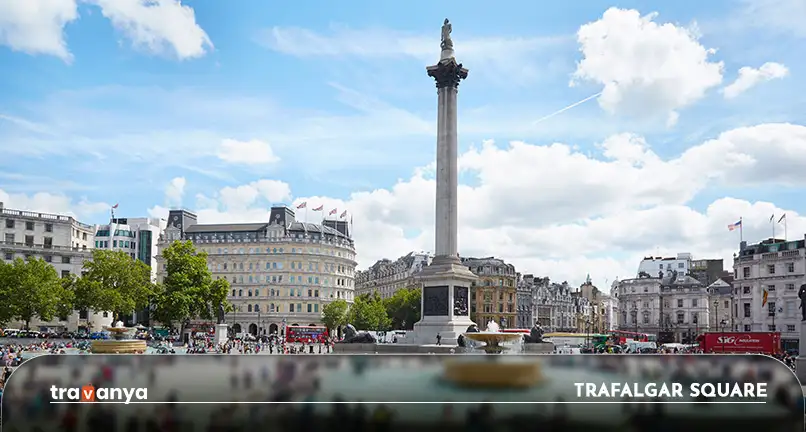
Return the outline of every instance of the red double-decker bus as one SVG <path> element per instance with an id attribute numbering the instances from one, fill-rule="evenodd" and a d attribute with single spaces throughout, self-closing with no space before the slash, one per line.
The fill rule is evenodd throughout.
<path id="1" fill-rule="evenodd" d="M 611 339 L 615 339 L 615 341 L 620 345 L 626 344 L 628 341 L 645 342 L 651 342 L 656 341 L 656 336 L 650 334 L 616 330 L 610 332 Z"/>
<path id="2" fill-rule="evenodd" d="M 302 343 L 313 342 L 319 342 L 317 343 L 325 342 L 328 336 L 327 328 L 322 326 L 286 326 L 285 336 L 286 342 L 291 343 L 304 342 Z"/>

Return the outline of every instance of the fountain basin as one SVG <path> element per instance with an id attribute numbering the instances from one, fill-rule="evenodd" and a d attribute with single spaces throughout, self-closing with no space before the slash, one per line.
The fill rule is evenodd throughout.
<path id="1" fill-rule="evenodd" d="M 504 343 L 514 342 L 522 339 L 522 335 L 517 333 L 486 332 L 472 332 L 463 334 L 465 338 L 478 342 L 484 343 L 488 345 L 497 345 Z"/>
<path id="2" fill-rule="evenodd" d="M 94 340 L 91 344 L 91 352 L 94 354 L 138 354 L 145 353 L 147 348 L 146 341 L 133 339 L 134 340 L 117 340 L 112 339 L 108 340 Z"/>
<path id="3" fill-rule="evenodd" d="M 539 363 L 532 361 L 492 361 L 486 360 L 468 360 L 446 361 L 443 376 L 445 380 L 462 387 L 489 388 L 528 388 L 540 383 L 543 379 L 541 367 Z"/>

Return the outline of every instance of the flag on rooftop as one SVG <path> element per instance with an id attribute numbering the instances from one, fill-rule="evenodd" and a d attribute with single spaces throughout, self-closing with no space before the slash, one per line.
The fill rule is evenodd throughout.
<path id="1" fill-rule="evenodd" d="M 329 213 L 329 215 L 335 215 L 337 212 L 337 208 L 332 209 Z"/>
<path id="2" fill-rule="evenodd" d="M 347 210 L 346 210 L 342 212 L 340 216 L 340 218 L 345 218 L 347 214 Z"/>
<path id="3" fill-rule="evenodd" d="M 307 204 L 307 202 L 303 202 L 296 206 L 298 207 L 295 208 L 299 209 L 303 209 L 306 208 Z"/>
<path id="4" fill-rule="evenodd" d="M 741 228 L 742 224 L 742 222 L 740 219 L 739 221 L 733 224 L 728 225 L 728 227 L 729 231 L 733 231 L 738 228 Z"/>
<path id="5" fill-rule="evenodd" d="M 119 204 L 117 203 L 110 208 L 114 209 L 118 208 Z"/>
<path id="6" fill-rule="evenodd" d="M 312 209 L 314 211 L 322 211 L 323 209 L 323 205 L 321 205 L 317 207 Z"/>
<path id="7" fill-rule="evenodd" d="M 786 216 L 785 212 L 778 220 L 777 223 L 780 223 L 785 220 Z"/>

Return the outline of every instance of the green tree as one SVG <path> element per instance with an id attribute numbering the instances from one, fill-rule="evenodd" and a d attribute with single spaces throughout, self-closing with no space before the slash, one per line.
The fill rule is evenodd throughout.
<path id="1" fill-rule="evenodd" d="M 401 329 L 408 330 L 413 329 L 413 325 L 420 320 L 421 298 L 421 289 L 414 287 L 397 290 L 393 296 L 384 300 L 384 304 L 388 316 L 391 320 L 391 327 L 394 329 Z"/>
<path id="2" fill-rule="evenodd" d="M 14 319 L 14 314 L 15 316 L 13 305 L 10 300 L 13 287 L 16 282 L 13 264 L 7 263 L 0 261 L 0 298 L 9 300 L 0 303 L 0 326 L 5 327 L 5 324 Z"/>
<path id="3" fill-rule="evenodd" d="M 71 302 L 62 285 L 59 276 L 54 268 L 44 260 L 31 257 L 26 260 L 19 259 L 15 260 L 11 267 L 11 273 L 7 280 L 11 283 L 7 285 L 10 289 L 8 297 L 12 318 L 25 322 L 25 328 L 29 328 L 30 321 L 37 316 L 44 321 L 50 321 L 60 310 L 60 302 Z"/>
<path id="4" fill-rule="evenodd" d="M 225 311 L 231 311 L 232 307 L 227 300 L 227 295 L 230 289 L 228 281 L 224 279 L 213 280 L 211 273 L 207 265 L 207 254 L 203 251 L 197 251 L 190 241 L 175 241 L 161 253 L 165 266 L 166 272 L 162 285 L 162 291 L 155 297 L 154 310 L 154 318 L 160 322 L 170 327 L 178 324 L 182 330 L 189 320 L 196 318 L 212 320 L 217 317 L 219 306 L 223 306 Z"/>
<path id="5" fill-rule="evenodd" d="M 355 298 L 354 302 L 349 312 L 349 322 L 359 330 L 368 330 L 373 331 L 388 330 L 391 325 L 391 321 L 388 315 L 383 301 L 377 292 L 372 295 L 363 295 Z"/>
<path id="6" fill-rule="evenodd" d="M 344 299 L 337 299 L 324 306 L 322 309 L 322 320 L 325 326 L 332 332 L 344 326 L 348 323 L 349 305 Z"/>
<path id="7" fill-rule="evenodd" d="M 158 288 L 151 281 L 151 269 L 143 262 L 133 259 L 128 253 L 121 251 L 95 250 L 91 261 L 84 262 L 84 275 L 77 281 L 75 300 L 77 306 L 98 311 L 112 311 L 112 323 L 118 321 L 120 317 L 147 306 Z"/>

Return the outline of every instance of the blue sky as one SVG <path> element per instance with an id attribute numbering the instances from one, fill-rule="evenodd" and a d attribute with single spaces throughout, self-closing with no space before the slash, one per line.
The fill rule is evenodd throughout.
<path id="1" fill-rule="evenodd" d="M 802 0 L 638 2 L 505 2 L 464 1 L 383 3 L 363 1 L 340 3 L 312 1 L 303 8 L 262 1 L 185 1 L 183 10 L 174 0 L 159 0 L 160 10 L 144 0 L 59 0 L 61 9 L 38 9 L 39 17 L 52 13 L 59 20 L 29 19 L 24 6 L 0 3 L 0 48 L 0 196 L 7 195 L 7 206 L 39 206 L 38 210 L 71 211 L 87 222 L 102 222 L 114 202 L 128 215 L 159 214 L 166 207 L 209 208 L 208 220 L 255 218 L 273 202 L 317 201 L 348 208 L 367 226 L 395 226 L 393 232 L 364 233 L 371 238 L 390 236 L 388 242 L 367 247 L 366 260 L 404 255 L 408 248 L 430 248 L 429 223 L 432 211 L 426 197 L 409 218 L 401 193 L 434 158 L 436 92 L 423 67 L 438 60 L 440 24 L 445 17 L 451 18 L 457 57 L 471 72 L 460 88 L 460 153 L 482 148 L 487 139 L 505 151 L 512 140 L 546 149 L 555 142 L 568 145 L 571 159 L 584 157 L 591 166 L 619 162 L 607 156 L 602 145 L 610 137 L 625 133 L 642 137 L 658 160 L 668 162 L 729 130 L 765 124 L 803 125 L 806 115 L 802 20 L 806 15 Z M 711 205 L 728 196 L 753 206 L 762 201 L 791 214 L 803 213 L 801 174 L 776 180 L 732 175 L 722 160 L 718 182 L 700 172 L 696 184 L 668 198 L 654 189 L 642 193 L 657 197 L 638 204 L 564 213 L 533 219 L 530 214 L 552 214 L 544 200 L 531 201 L 528 196 L 556 190 L 552 208 L 586 208 L 586 184 L 608 182 L 608 177 L 593 177 L 576 186 L 577 179 L 530 180 L 512 169 L 510 181 L 491 180 L 489 168 L 466 168 L 461 179 L 475 193 L 493 194 L 493 185 L 515 185 L 511 200 L 526 203 L 499 206 L 500 213 L 515 213 L 511 240 L 517 244 L 531 233 L 559 226 L 585 225 L 627 210 L 637 212 L 664 205 L 679 205 L 706 216 Z M 564 252 L 545 254 L 537 243 L 516 252 L 504 244 L 474 245 L 470 252 L 506 255 L 537 272 L 559 259 L 574 267 L 605 268 L 629 262 L 646 251 L 698 247 L 700 254 L 727 254 L 727 243 L 670 244 L 666 239 L 650 239 L 643 245 L 619 247 L 617 239 L 604 240 L 617 243 L 573 264 Z M 625 41 L 647 38 L 627 56 L 612 45 L 597 48 L 595 35 L 586 51 L 581 26 L 601 21 L 596 35 L 628 27 L 630 9 L 661 27 L 623 36 Z M 741 67 L 760 69 L 765 62 L 779 65 L 734 97 L 726 98 L 723 90 L 737 79 Z M 804 170 L 799 159 L 763 160 L 758 155 L 754 167 L 794 173 Z M 603 90 L 609 80 L 615 93 L 592 100 L 539 123 L 535 121 Z M 491 236 L 502 227 L 494 219 L 467 223 Z M 691 43 L 662 46 L 663 40 L 680 36 L 688 32 Z M 625 13 L 604 19 L 606 10 L 616 7 Z M 714 51 L 699 58 L 694 45 Z M 707 163 L 701 171 L 718 170 Z M 657 48 L 648 38 L 658 36 Z"/>

